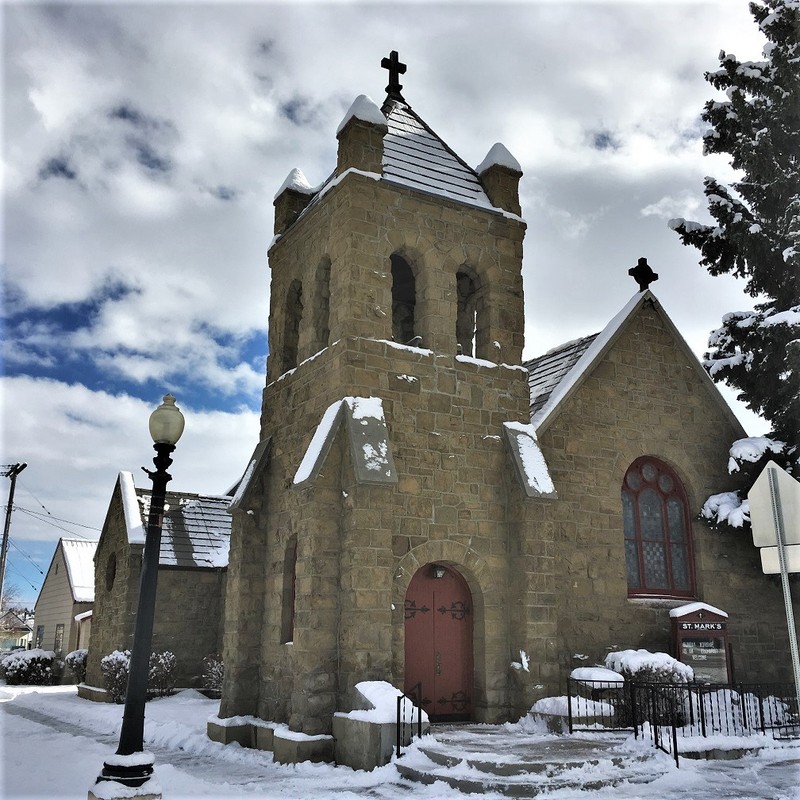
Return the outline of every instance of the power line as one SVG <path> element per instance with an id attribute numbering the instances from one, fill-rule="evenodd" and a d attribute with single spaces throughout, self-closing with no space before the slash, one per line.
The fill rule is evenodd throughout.
<path id="1" fill-rule="evenodd" d="M 89 537 L 68 529 L 51 521 L 39 513 L 30 511 L 21 507 L 16 507 L 19 511 L 32 517 L 38 521 L 48 524 L 55 528 L 63 531 L 71 536 L 75 536 L 90 541 L 95 541 Z M 71 525 L 75 523 L 67 523 Z"/>
<path id="2" fill-rule="evenodd" d="M 41 589 L 35 585 L 13 564 L 9 563 L 8 568 L 13 571 L 34 590 L 38 592 Z"/>
<path id="3" fill-rule="evenodd" d="M 53 516 L 48 510 L 46 515 L 53 520 L 83 528 L 100 532 L 102 530 L 92 526 Z M 40 512 L 31 510 L 15 504 L 14 508 L 30 515 L 34 516 L 45 517 L 45 515 Z M 42 521 L 47 521 L 43 519 Z"/>
<path id="4" fill-rule="evenodd" d="M 10 544 L 18 550 L 37 570 L 41 575 L 44 575 L 38 564 L 21 548 L 12 540 L 10 540 Z"/>

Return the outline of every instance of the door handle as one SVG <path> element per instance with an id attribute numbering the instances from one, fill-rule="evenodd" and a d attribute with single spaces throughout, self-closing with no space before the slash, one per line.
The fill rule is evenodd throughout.
<path id="1" fill-rule="evenodd" d="M 437 675 L 441 675 L 441 653 L 438 651 L 436 651 L 435 656 L 435 671 Z"/>

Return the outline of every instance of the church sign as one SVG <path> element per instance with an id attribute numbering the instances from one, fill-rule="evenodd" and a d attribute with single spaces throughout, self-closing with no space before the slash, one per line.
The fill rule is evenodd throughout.
<path id="1" fill-rule="evenodd" d="M 672 619 L 675 654 L 679 660 L 693 668 L 695 681 L 699 683 L 729 683 L 731 679 L 727 627 L 727 616 L 725 612 L 703 603 L 695 602 L 674 609 L 669 613 Z"/>

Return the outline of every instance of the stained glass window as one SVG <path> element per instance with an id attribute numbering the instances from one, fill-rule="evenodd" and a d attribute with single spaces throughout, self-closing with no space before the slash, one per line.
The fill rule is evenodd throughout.
<path id="1" fill-rule="evenodd" d="M 629 596 L 690 597 L 694 595 L 693 560 L 691 546 L 691 531 L 686 494 L 680 479 L 669 466 L 652 457 L 643 457 L 636 460 L 629 468 L 623 480 L 622 489 L 623 523 L 625 543 L 625 556 Z"/>

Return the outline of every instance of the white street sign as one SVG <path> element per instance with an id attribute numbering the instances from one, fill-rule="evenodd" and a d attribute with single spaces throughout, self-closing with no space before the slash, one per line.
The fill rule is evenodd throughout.
<path id="1" fill-rule="evenodd" d="M 762 570 L 764 574 L 781 574 L 778 546 L 774 547 L 764 547 L 760 548 L 760 552 L 762 565 Z M 789 545 L 784 548 L 786 562 L 787 572 L 791 573 L 800 572 L 800 545 Z"/>
<path id="2" fill-rule="evenodd" d="M 800 571 L 800 483 L 771 460 L 759 476 L 748 494 L 754 543 L 758 546 L 763 541 L 765 546 L 761 546 L 762 568 L 764 573 L 780 573 L 787 623 L 791 658 L 797 702 L 800 707 L 800 659 L 788 573 Z"/>
<path id="3" fill-rule="evenodd" d="M 772 492 L 769 481 L 769 473 L 771 469 L 780 497 L 783 520 L 784 545 L 800 545 L 800 482 L 771 460 L 756 480 L 748 494 L 752 532 L 754 545 L 758 547 L 775 547 L 778 542 Z M 790 572 L 799 570 L 795 567 Z"/>

